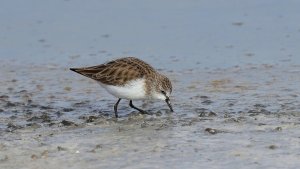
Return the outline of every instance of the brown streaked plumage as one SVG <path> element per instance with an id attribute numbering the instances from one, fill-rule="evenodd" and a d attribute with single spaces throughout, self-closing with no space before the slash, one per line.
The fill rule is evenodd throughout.
<path id="1" fill-rule="evenodd" d="M 172 91 L 172 85 L 170 80 L 165 76 L 159 73 L 151 66 L 145 62 L 137 58 L 133 57 L 126 57 L 107 62 L 107 63 L 95 66 L 79 68 L 70 68 L 70 70 L 74 71 L 80 74 L 95 80 L 99 82 L 108 92 L 115 96 L 119 98 L 118 102 L 115 104 L 114 108 L 116 117 L 118 117 L 117 108 L 119 101 L 123 98 L 130 100 L 130 106 L 135 109 L 143 113 L 146 112 L 136 107 L 132 103 L 133 99 L 137 100 L 138 99 L 153 98 L 164 99 L 167 103 L 172 112 L 173 110 L 169 101 L 169 96 Z"/>
<path id="2" fill-rule="evenodd" d="M 111 85 L 117 85 L 121 86 L 125 84 L 128 81 L 134 80 L 138 78 L 144 78 L 142 77 L 147 76 L 156 70 L 150 66 L 150 65 L 139 59 L 132 57 L 127 57 L 111 61 L 107 63 L 95 66 L 90 67 L 76 68 L 71 68 L 71 70 L 90 78 L 91 78 L 104 84 Z"/>

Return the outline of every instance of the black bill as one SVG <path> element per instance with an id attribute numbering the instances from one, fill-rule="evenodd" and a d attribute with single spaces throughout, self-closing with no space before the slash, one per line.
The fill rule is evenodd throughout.
<path id="1" fill-rule="evenodd" d="M 167 104 L 170 109 L 171 112 L 174 112 L 172 106 L 170 102 L 170 99 L 168 98 L 165 100 Z"/>

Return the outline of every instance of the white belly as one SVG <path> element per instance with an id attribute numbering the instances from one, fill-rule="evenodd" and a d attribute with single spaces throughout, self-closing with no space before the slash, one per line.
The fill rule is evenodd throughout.
<path id="1" fill-rule="evenodd" d="M 123 86 L 116 86 L 108 85 L 100 83 L 99 84 L 104 88 L 111 94 L 118 98 L 126 99 L 130 100 L 134 100 L 145 99 L 147 98 L 145 90 L 145 80 L 143 79 L 140 79 L 129 82 L 128 84 L 127 84 Z"/>

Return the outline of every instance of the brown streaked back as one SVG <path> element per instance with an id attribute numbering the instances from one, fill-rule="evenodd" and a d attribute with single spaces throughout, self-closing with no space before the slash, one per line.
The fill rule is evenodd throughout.
<path id="1" fill-rule="evenodd" d="M 155 69 L 145 62 L 141 60 L 134 57 L 124 57 L 126 58 L 122 58 L 111 61 L 107 63 L 95 66 L 90 67 L 76 68 L 70 68 L 70 70 L 74 71 L 80 74 L 93 79 L 107 85 L 116 85 L 120 86 L 124 85 L 127 81 L 136 80 L 134 79 L 142 78 L 148 75 L 152 73 L 150 72 L 155 72 Z"/>

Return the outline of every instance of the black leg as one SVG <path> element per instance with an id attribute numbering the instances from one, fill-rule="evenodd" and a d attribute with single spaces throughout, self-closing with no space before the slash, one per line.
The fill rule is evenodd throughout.
<path id="1" fill-rule="evenodd" d="M 129 104 L 131 108 L 133 108 L 137 110 L 141 113 L 143 114 L 147 114 L 147 112 L 134 106 L 132 103 L 132 100 L 130 100 Z"/>
<path id="2" fill-rule="evenodd" d="M 117 108 L 120 101 L 121 101 L 120 97 L 114 106 L 114 109 L 115 117 L 118 118 Z"/>

